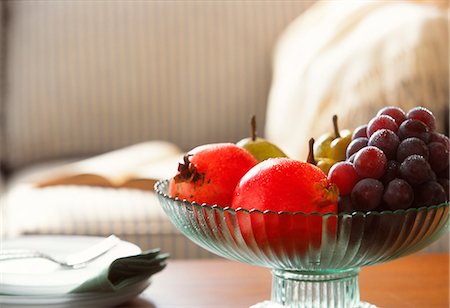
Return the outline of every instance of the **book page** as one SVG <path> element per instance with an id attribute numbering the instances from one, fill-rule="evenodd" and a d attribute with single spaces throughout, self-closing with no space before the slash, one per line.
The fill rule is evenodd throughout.
<path id="1" fill-rule="evenodd" d="M 162 141 L 149 141 L 106 153 L 90 158 L 69 164 L 53 172 L 52 174 L 36 183 L 38 187 L 42 187 L 54 185 L 78 185 L 111 186 L 116 187 L 121 185 L 131 179 L 142 166 L 146 166 L 153 162 L 156 162 L 175 155 L 182 156 L 182 152 L 178 147 L 171 143 Z M 177 168 L 177 163 L 174 168 Z"/>
<path id="2" fill-rule="evenodd" d="M 155 179 L 157 180 L 162 179 L 168 179 L 176 175 L 178 168 L 178 164 L 183 162 L 183 154 L 175 154 L 160 160 L 151 162 L 147 164 L 141 166 L 135 170 L 131 174 L 131 179 Z"/>
<path id="3" fill-rule="evenodd" d="M 151 162 L 145 165 L 139 167 L 131 173 L 129 178 L 126 182 L 122 184 L 123 187 L 136 188 L 147 190 L 153 190 L 153 187 L 156 182 L 161 179 L 169 179 L 176 175 L 179 163 L 183 162 L 183 154 L 176 154 L 169 157 L 165 158 L 161 160 Z"/>

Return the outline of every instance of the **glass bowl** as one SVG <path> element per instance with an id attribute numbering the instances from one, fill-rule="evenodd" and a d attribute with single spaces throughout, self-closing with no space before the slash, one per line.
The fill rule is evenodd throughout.
<path id="1" fill-rule="evenodd" d="M 296 213 L 224 208 L 216 205 L 212 206 L 173 198 L 168 195 L 169 180 L 161 180 L 154 185 L 162 207 L 174 225 L 191 240 L 202 247 L 222 257 L 272 269 L 272 288 L 271 301 L 286 307 L 371 307 L 371 305 L 360 301 L 358 282 L 358 274 L 361 267 L 389 261 L 415 252 L 431 244 L 447 231 L 449 226 L 449 203 L 426 207 L 392 211 L 340 213 L 340 214 Z"/>

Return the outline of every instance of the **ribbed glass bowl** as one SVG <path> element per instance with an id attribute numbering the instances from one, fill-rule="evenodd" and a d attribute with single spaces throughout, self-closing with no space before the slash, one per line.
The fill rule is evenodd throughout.
<path id="1" fill-rule="evenodd" d="M 168 194 L 169 180 L 156 182 L 155 189 L 162 207 L 174 225 L 191 240 L 202 247 L 222 257 L 259 266 L 271 268 L 273 276 L 272 289 L 272 301 L 287 307 L 353 307 L 372 306 L 359 300 L 358 276 L 360 267 L 388 261 L 413 253 L 427 246 L 447 232 L 449 225 L 449 203 L 434 206 L 392 211 L 372 212 L 365 213 L 361 212 L 333 214 L 279 212 L 225 208 L 171 198 Z"/>

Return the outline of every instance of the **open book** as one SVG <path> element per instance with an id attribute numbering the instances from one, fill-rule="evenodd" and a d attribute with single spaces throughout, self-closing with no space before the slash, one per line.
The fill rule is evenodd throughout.
<path id="1" fill-rule="evenodd" d="M 178 147 L 170 143 L 161 141 L 149 141 L 113 151 L 80 161 L 68 164 L 57 169 L 36 183 L 37 187 L 45 187 L 57 185 L 83 185 L 122 188 L 133 188 L 145 190 L 152 190 L 156 181 L 160 179 L 173 177 L 177 173 L 178 162 L 181 162 L 184 154 Z"/>

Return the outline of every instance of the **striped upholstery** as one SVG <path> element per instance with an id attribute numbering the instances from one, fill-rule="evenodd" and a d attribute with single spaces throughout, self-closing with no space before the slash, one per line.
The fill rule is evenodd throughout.
<path id="1" fill-rule="evenodd" d="M 8 97 L 1 104 L 7 115 L 5 124 L 6 132 L 2 149 L 7 154 L 3 158 L 13 170 L 36 162 L 58 158 L 87 156 L 149 139 L 169 140 L 186 149 L 202 143 L 237 140 L 248 134 L 248 119 L 256 113 L 262 133 L 268 91 L 271 80 L 271 54 L 277 35 L 313 1 L 115 1 L 8 1 L 7 54 Z M 153 193 L 96 188 L 70 187 L 51 187 L 40 190 L 31 187 L 26 180 L 32 169 L 24 167 L 22 172 L 15 172 L 8 183 L 6 196 L 0 196 L 6 235 L 29 234 L 66 234 L 105 235 L 113 233 L 144 248 L 160 247 L 174 258 L 192 258 L 211 257 L 210 253 L 192 243 L 177 231 L 162 213 Z"/>
<path id="2" fill-rule="evenodd" d="M 148 139 L 162 139 L 174 142 L 185 150 L 204 142 L 235 141 L 247 135 L 250 115 L 256 113 L 262 133 L 265 108 L 271 77 L 271 53 L 277 37 L 284 27 L 309 5 L 310 1 L 115 1 L 8 1 L 9 20 L 8 27 L 8 100 L 4 102 L 6 110 L 6 161 L 11 168 L 17 168 L 36 161 L 61 157 L 94 154 Z"/>

